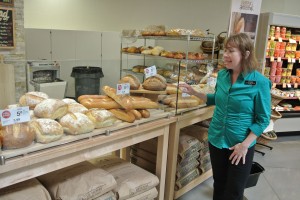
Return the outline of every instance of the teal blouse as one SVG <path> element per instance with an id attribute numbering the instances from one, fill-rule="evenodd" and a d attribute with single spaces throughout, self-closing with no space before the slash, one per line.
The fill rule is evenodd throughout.
<path id="1" fill-rule="evenodd" d="M 209 127 L 208 136 L 209 142 L 217 148 L 228 148 L 234 146 L 234 145 L 243 141 L 251 131 L 256 135 L 259 136 L 270 123 L 271 107 L 271 93 L 270 95 L 271 84 L 270 80 L 263 76 L 262 74 L 255 70 L 246 74 L 240 74 L 236 82 L 232 86 L 230 77 L 231 70 L 223 69 L 218 72 L 217 82 L 214 94 L 207 94 L 207 105 L 215 105 L 213 117 Z M 256 142 L 255 140 L 249 147 L 253 146 Z"/>

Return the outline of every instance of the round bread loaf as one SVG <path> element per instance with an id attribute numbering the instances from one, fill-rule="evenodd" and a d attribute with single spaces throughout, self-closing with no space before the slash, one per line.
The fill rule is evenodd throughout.
<path id="1" fill-rule="evenodd" d="M 143 88 L 148 90 L 157 91 L 162 91 L 166 89 L 167 85 L 166 79 L 162 76 L 158 74 L 157 74 L 154 76 L 148 77 L 144 82 L 143 84 Z"/>
<path id="2" fill-rule="evenodd" d="M 77 103 L 70 103 L 72 104 L 68 104 L 68 112 L 74 113 L 78 112 L 82 113 L 86 113 L 88 110 L 84 105 Z"/>
<path id="3" fill-rule="evenodd" d="M 33 143 L 35 136 L 34 132 L 30 125 L 29 124 L 31 123 L 18 123 L 20 124 L 16 124 L 5 126 L 4 127 L 0 126 L 0 140 L 2 140 L 2 145 L 3 149 L 16 149 L 26 147 Z"/>
<path id="4" fill-rule="evenodd" d="M 34 92 L 29 92 L 25 94 L 20 97 L 19 102 L 21 106 L 29 106 L 30 109 L 34 109 L 36 105 L 43 101 L 44 100 L 49 98 L 49 97 L 46 93 L 33 91 Z"/>
<path id="5" fill-rule="evenodd" d="M 135 76 L 131 74 L 127 74 L 126 76 L 122 77 L 119 81 L 120 84 L 127 83 L 131 84 L 130 85 L 130 89 L 132 90 L 136 90 L 139 89 L 140 85 L 140 80 Z"/>
<path id="6" fill-rule="evenodd" d="M 35 138 L 36 142 L 46 144 L 44 143 L 48 143 L 59 140 L 63 135 L 63 127 L 56 121 L 51 119 L 41 118 L 40 119 L 36 119 L 31 122 L 31 124 L 30 124 L 34 131 L 36 136 Z"/>
<path id="7" fill-rule="evenodd" d="M 59 119 L 59 123 L 61 124 L 63 128 L 65 133 L 73 135 L 75 135 L 87 133 L 93 131 L 95 127 L 94 123 L 84 114 L 80 113 L 68 113 L 61 118 Z"/>
<path id="8" fill-rule="evenodd" d="M 75 103 L 77 103 L 76 100 L 69 98 L 65 98 L 61 100 L 68 104 Z"/>
<path id="9" fill-rule="evenodd" d="M 68 106 L 64 101 L 56 99 L 47 99 L 38 104 L 36 106 L 34 109 L 34 113 L 36 117 L 43 118 L 57 119 L 63 116 L 67 113 L 68 109 Z"/>

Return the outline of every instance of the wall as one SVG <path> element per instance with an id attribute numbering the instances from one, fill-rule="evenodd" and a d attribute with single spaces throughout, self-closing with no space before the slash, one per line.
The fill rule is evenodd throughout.
<path id="1" fill-rule="evenodd" d="M 26 91 L 26 87 L 25 66 L 25 52 L 24 31 L 24 20 L 23 9 L 24 3 L 23 5 L 23 0 L 14 0 L 14 15 L 15 37 L 15 47 L 14 49 L 4 50 L 5 49 L 0 49 L 0 54 L 4 55 L 4 63 L 9 64 L 13 64 L 14 66 L 15 73 L 16 93 L 16 100 L 18 100 L 21 95 L 22 94 Z M 12 104 L 16 102 L 11 102 Z"/>

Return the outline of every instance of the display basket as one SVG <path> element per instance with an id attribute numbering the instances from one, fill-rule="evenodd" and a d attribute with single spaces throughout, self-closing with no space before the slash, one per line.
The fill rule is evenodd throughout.
<path id="1" fill-rule="evenodd" d="M 272 99 L 271 97 L 272 106 L 276 107 L 279 103 L 281 101 L 284 99 L 286 99 L 282 96 L 281 95 L 283 92 L 280 90 L 276 88 L 272 88 L 271 93 L 271 95 Z"/>
<path id="2" fill-rule="evenodd" d="M 263 144 L 266 145 L 271 141 L 276 140 L 277 138 L 277 136 L 274 130 L 264 133 L 262 133 L 257 139 L 257 143 Z"/>
<path id="3" fill-rule="evenodd" d="M 275 124 L 275 121 L 281 118 L 282 116 L 283 115 L 279 112 L 273 109 L 272 108 L 271 114 L 271 118 Z"/>

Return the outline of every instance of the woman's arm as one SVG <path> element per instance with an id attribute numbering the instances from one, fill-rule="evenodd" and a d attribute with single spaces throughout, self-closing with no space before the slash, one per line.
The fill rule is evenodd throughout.
<path id="1" fill-rule="evenodd" d="M 196 91 L 189 85 L 185 83 L 181 83 L 180 85 L 179 83 L 179 88 L 181 88 L 182 92 L 192 95 L 196 96 L 202 100 L 206 103 L 207 101 L 207 95 L 205 93 L 201 93 Z"/>

